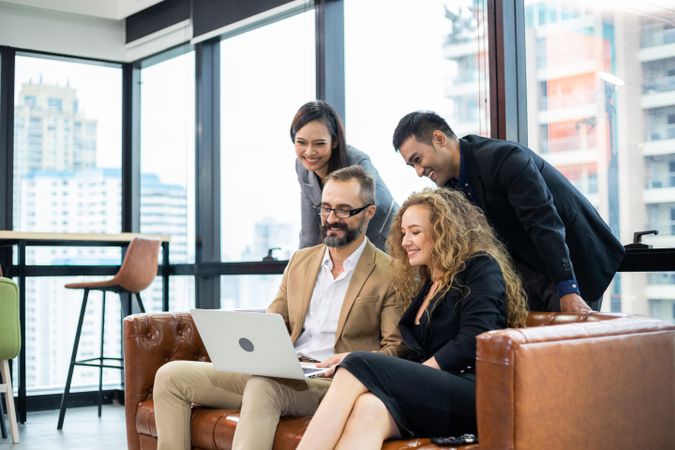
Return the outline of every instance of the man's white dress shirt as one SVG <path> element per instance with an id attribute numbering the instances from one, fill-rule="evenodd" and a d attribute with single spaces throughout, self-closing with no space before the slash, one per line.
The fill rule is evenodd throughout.
<path id="1" fill-rule="evenodd" d="M 332 274 L 333 265 L 328 248 L 326 248 L 305 319 L 303 331 L 296 342 L 295 349 L 297 354 L 322 361 L 333 355 L 338 320 L 343 301 L 356 266 L 365 248 L 367 238 L 344 262 L 343 271 L 335 279 Z"/>

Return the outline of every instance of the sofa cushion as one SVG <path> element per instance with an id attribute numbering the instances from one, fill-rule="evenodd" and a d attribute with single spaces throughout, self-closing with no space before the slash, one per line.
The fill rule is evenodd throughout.
<path id="1" fill-rule="evenodd" d="M 192 413 L 191 430 L 193 449 L 216 450 L 230 450 L 235 428 L 239 420 L 239 411 L 235 410 L 194 407 Z M 310 421 L 310 417 L 283 417 L 280 421 L 276 434 L 273 450 L 292 450 L 296 448 Z M 155 424 L 154 403 L 151 399 L 139 403 L 136 418 L 136 424 L 138 435 L 144 435 L 151 439 L 147 443 L 153 445 L 141 445 L 141 448 L 156 448 L 157 429 Z M 383 446 L 383 450 L 421 449 L 439 449 L 428 439 L 403 440 L 389 441 Z M 460 446 L 461 450 L 478 450 L 478 445 Z"/>
<path id="2" fill-rule="evenodd" d="M 624 318 L 625 314 L 592 313 L 579 314 L 567 313 L 530 313 L 527 321 L 528 327 L 542 327 L 529 330 L 498 330 L 484 335 L 478 353 L 487 374 L 482 376 L 483 400 L 478 402 L 479 426 L 482 430 L 481 439 L 483 448 L 513 448 L 513 409 L 518 402 L 513 381 L 515 360 L 511 354 L 513 346 L 525 339 L 529 346 L 553 345 L 576 346 L 590 338 L 589 333 L 606 330 L 602 337 L 640 334 L 652 319 L 633 318 L 628 325 L 622 321 L 571 326 L 575 322 L 592 322 Z M 155 313 L 127 317 L 125 321 L 125 355 L 129 367 L 135 367 L 125 373 L 125 398 L 126 402 L 129 446 L 131 450 L 156 450 L 156 432 L 152 387 L 156 371 L 166 362 L 175 359 L 209 360 L 188 313 Z M 231 449 L 231 440 L 239 418 L 238 411 L 195 407 L 193 411 L 192 422 L 193 450 Z M 308 424 L 310 418 L 283 417 L 278 426 L 274 450 L 294 449 Z M 428 439 L 386 441 L 382 448 L 388 450 L 411 449 L 439 449 Z M 661 322 L 670 332 L 670 351 L 664 353 L 672 359 L 672 326 Z M 465 450 L 477 450 L 482 446 L 474 444 L 454 448 Z M 516 343 L 501 338 L 504 334 L 513 335 Z M 661 417 L 672 418 L 672 401 L 668 411 Z M 670 370 L 660 375 L 673 377 Z M 664 402 L 673 397 L 666 392 Z M 559 327 L 548 327 L 544 325 L 562 325 Z M 500 402 L 507 403 L 495 409 Z M 573 365 L 580 364 L 577 357 Z M 602 385 L 611 389 L 612 384 Z M 637 406 L 643 401 L 634 401 Z M 551 442 L 550 438 L 540 442 Z M 533 433 L 528 429 L 526 436 Z M 571 400 L 575 396 L 565 396 Z M 553 411 L 559 410 L 555 405 Z"/>
<path id="3" fill-rule="evenodd" d="M 239 410 L 194 407 L 192 412 L 191 429 L 192 443 L 194 447 L 209 450 L 223 450 L 230 449 L 235 429 L 239 420 Z M 299 442 L 309 422 L 310 417 L 283 417 L 280 422 L 276 434 L 274 450 L 294 449 Z M 155 424 L 154 401 L 150 399 L 138 403 L 136 418 L 136 429 L 139 434 L 157 438 L 157 429 Z"/>

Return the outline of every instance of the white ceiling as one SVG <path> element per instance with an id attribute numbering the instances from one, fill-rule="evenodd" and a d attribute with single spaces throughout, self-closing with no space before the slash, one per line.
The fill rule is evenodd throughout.
<path id="1" fill-rule="evenodd" d="M 137 12 L 159 3 L 164 0 L 2 0 L 2 2 L 43 9 L 73 14 L 116 20 L 121 20 Z"/>

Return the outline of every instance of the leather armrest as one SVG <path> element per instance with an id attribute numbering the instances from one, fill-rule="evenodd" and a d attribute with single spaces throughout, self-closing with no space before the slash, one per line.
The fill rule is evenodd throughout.
<path id="1" fill-rule="evenodd" d="M 155 374 L 162 365 L 173 360 L 185 360 L 208 361 L 209 359 L 201 339 L 189 313 L 154 313 L 132 315 L 124 319 L 124 352 L 125 368 L 124 372 L 125 390 L 125 409 L 128 446 L 130 450 L 139 450 L 138 437 L 136 431 L 136 412 L 139 402 L 152 398 L 152 393 Z"/>
<path id="2" fill-rule="evenodd" d="M 675 349 L 675 326 L 655 319 L 634 316 L 613 319 L 517 329 L 498 330 L 482 334 L 477 339 L 477 414 L 481 449 L 541 448 L 542 442 L 550 450 L 576 448 L 669 448 L 675 438 L 673 429 L 675 385 L 672 381 Z"/>

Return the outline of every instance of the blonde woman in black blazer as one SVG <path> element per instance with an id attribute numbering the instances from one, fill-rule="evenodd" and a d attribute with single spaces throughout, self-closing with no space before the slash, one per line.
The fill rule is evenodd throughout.
<path id="1" fill-rule="evenodd" d="M 394 274 L 394 290 L 407 309 L 400 322 L 401 336 L 409 352 L 406 360 L 363 352 L 350 353 L 339 365 L 330 388 L 306 431 L 298 449 L 367 448 L 380 449 L 383 441 L 390 438 L 433 437 L 476 431 L 475 378 L 476 336 L 484 332 L 509 326 L 523 326 L 527 315 L 526 301 L 519 277 L 512 268 L 507 252 L 495 236 L 481 211 L 458 192 L 438 188 L 414 194 L 403 204 L 396 217 L 388 239 Z"/>

